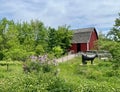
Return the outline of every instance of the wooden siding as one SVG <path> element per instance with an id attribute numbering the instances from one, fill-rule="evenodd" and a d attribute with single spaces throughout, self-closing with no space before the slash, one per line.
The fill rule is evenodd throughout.
<path id="1" fill-rule="evenodd" d="M 95 49 L 95 42 L 97 39 L 97 37 L 95 31 L 93 31 L 90 38 L 89 45 L 89 50 L 91 50 Z"/>
<path id="2" fill-rule="evenodd" d="M 72 53 L 77 53 L 77 44 L 75 43 L 73 43 L 70 49 L 72 51 L 74 52 Z"/>
<path id="3" fill-rule="evenodd" d="M 86 51 L 87 49 L 87 43 L 81 43 L 81 51 Z"/>

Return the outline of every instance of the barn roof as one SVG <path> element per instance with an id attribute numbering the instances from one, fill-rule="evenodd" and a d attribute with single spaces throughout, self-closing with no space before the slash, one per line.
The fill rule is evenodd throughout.
<path id="1" fill-rule="evenodd" d="M 94 30 L 98 38 L 98 36 L 96 30 L 94 27 L 90 27 L 92 28 L 86 28 L 73 30 L 74 32 L 73 38 L 72 39 L 72 43 L 88 43 L 91 36 L 91 34 Z"/>

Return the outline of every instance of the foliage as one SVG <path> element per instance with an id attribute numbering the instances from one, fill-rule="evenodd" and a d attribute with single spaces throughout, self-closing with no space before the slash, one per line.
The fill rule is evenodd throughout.
<path id="1" fill-rule="evenodd" d="M 63 54 L 63 49 L 59 46 L 57 46 L 53 48 L 53 52 L 54 52 L 56 57 L 58 58 L 59 57 Z"/>
<path id="2" fill-rule="evenodd" d="M 119 17 L 117 18 L 116 18 L 114 26 L 108 34 L 107 34 L 109 38 L 110 39 L 117 42 L 120 42 L 120 13 L 119 12 Z"/>
<path id="3" fill-rule="evenodd" d="M 18 61 L 0 61 L 0 65 L 4 66 L 5 65 L 9 64 L 10 65 L 21 65 L 22 63 Z"/>
<path id="4" fill-rule="evenodd" d="M 69 27 L 65 26 L 60 26 L 60 28 L 59 26 L 57 30 L 56 30 L 52 28 L 49 28 L 49 33 L 48 37 L 49 35 L 48 42 L 48 46 L 50 47 L 48 47 L 51 51 L 54 47 L 59 46 L 63 49 L 63 53 L 66 53 L 71 45 L 72 33 L 73 32 L 69 30 Z"/>
<path id="5" fill-rule="evenodd" d="M 55 61 L 54 63 L 53 60 L 50 60 L 47 55 L 42 55 L 44 56 L 37 56 L 39 57 L 35 56 L 31 56 L 23 65 L 23 68 L 25 72 L 34 72 L 32 71 L 39 72 L 45 72 L 43 73 L 47 72 L 50 72 L 54 69 L 55 65 L 54 67 L 55 63 L 54 65 Z"/>
<path id="6" fill-rule="evenodd" d="M 114 71 L 112 67 L 112 62 L 106 61 L 108 62 L 104 62 L 97 59 L 95 59 L 95 65 L 91 65 L 89 62 L 88 65 L 80 65 L 81 63 L 81 57 L 77 57 L 67 62 L 60 63 L 55 69 L 49 72 L 45 72 L 39 71 L 37 72 L 33 71 L 29 73 L 24 73 L 21 66 L 23 65 L 21 64 L 10 64 L 9 69 L 11 70 L 9 71 L 5 71 L 5 66 L 1 66 L 0 69 L 0 92 L 9 92 L 7 91 L 16 92 L 34 92 L 32 91 L 39 92 L 119 92 L 120 90 L 120 79 L 119 81 L 120 74 L 120 70 L 116 70 Z M 57 77 L 54 73 L 53 71 L 57 68 L 61 69 Z"/>
<path id="7" fill-rule="evenodd" d="M 57 37 L 59 44 L 63 50 L 65 54 L 66 51 L 67 52 L 71 45 L 72 33 L 73 35 L 72 31 L 69 30 L 69 25 L 68 28 L 65 24 L 65 26 L 59 27 L 58 26 Z"/>
<path id="8" fill-rule="evenodd" d="M 53 28 L 48 27 L 50 28 L 47 30 L 49 30 L 48 33 L 48 50 L 52 50 L 54 47 L 59 45 L 58 42 L 58 41 L 57 37 L 58 39 L 57 35 L 57 31 Z"/>
<path id="9" fill-rule="evenodd" d="M 37 45 L 35 49 L 35 51 L 37 55 L 41 55 L 45 53 L 45 51 L 42 45 Z"/>
<path id="10" fill-rule="evenodd" d="M 120 45 L 119 47 L 120 41 L 120 13 L 118 18 L 116 18 L 114 26 L 111 30 L 107 35 L 110 40 L 112 40 L 112 42 L 110 46 L 110 52 L 112 53 L 113 57 L 114 60 L 113 60 L 116 65 L 118 64 L 120 67 L 120 62 L 119 64 L 120 60 Z"/>
<path id="11" fill-rule="evenodd" d="M 108 33 L 106 36 L 101 33 L 100 32 L 98 43 L 97 41 L 100 50 L 107 50 L 112 54 L 112 58 L 114 59 L 110 60 L 115 64 L 112 66 L 120 66 L 120 62 L 119 64 L 120 60 L 120 45 L 119 47 L 120 41 L 120 13 L 118 18 L 116 18 L 115 23 L 113 27 Z"/>
<path id="12" fill-rule="evenodd" d="M 111 92 L 120 91 L 120 86 L 119 88 L 120 81 L 118 80 L 120 76 L 120 72 L 119 70 L 115 70 L 115 72 L 112 67 L 112 62 L 110 61 L 104 62 L 97 59 L 95 59 L 95 65 L 91 65 L 89 62 L 88 65 L 81 65 L 81 63 L 82 63 L 80 59 L 82 58 L 78 57 L 74 59 L 64 63 L 60 63 L 62 64 L 58 67 L 60 67 L 61 71 L 60 75 L 62 79 L 63 78 L 66 79 L 67 82 L 74 84 L 74 88 L 77 89 L 73 91 L 76 92 L 88 92 L 86 91 L 91 92 Z"/>
<path id="13" fill-rule="evenodd" d="M 32 20 L 29 22 L 15 22 L 12 20 L 8 20 L 5 18 L 4 18 L 0 20 L 0 54 L 0 60 L 10 58 L 14 60 L 22 60 L 22 57 L 24 61 L 25 59 L 25 57 L 29 55 L 31 52 L 37 55 L 41 55 L 45 53 L 54 53 L 53 50 L 54 47 L 59 46 L 62 48 L 64 53 L 66 53 L 66 52 L 69 47 L 71 43 L 70 43 L 72 35 L 71 30 L 70 32 L 69 27 L 65 26 L 58 27 L 58 29 L 50 28 L 45 27 L 43 23 L 41 21 L 37 20 Z M 19 52 L 18 53 L 18 54 L 15 53 Z"/>

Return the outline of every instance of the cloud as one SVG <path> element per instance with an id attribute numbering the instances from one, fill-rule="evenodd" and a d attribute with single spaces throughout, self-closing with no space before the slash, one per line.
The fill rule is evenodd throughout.
<path id="1" fill-rule="evenodd" d="M 1 0 L 0 7 L 0 18 L 5 17 L 9 18 L 7 19 L 12 19 L 16 21 L 18 20 L 27 21 L 31 20 L 32 19 L 38 19 L 44 22 L 45 25 L 48 26 L 57 27 L 57 26 L 66 24 L 71 26 L 71 29 L 87 27 L 93 26 L 97 28 L 99 30 L 107 31 L 111 29 L 114 23 L 114 20 L 118 17 L 118 13 L 120 10 L 119 5 L 120 7 L 120 2 L 119 0 L 113 1 L 115 0 L 99 0 L 101 1 L 95 0 L 48 0 L 50 1 L 46 0 L 9 0 L 9 2 L 5 0 Z"/>

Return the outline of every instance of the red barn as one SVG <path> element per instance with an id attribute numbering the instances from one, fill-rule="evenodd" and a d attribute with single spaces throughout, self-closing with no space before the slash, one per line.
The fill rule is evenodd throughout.
<path id="1" fill-rule="evenodd" d="M 98 36 L 97 32 L 95 28 L 82 28 L 84 29 L 80 29 L 74 30 L 74 32 L 72 40 L 72 45 L 70 49 L 71 50 L 75 52 L 73 53 L 76 53 L 80 51 L 87 51 L 95 49 L 95 41 L 98 40 Z"/>

